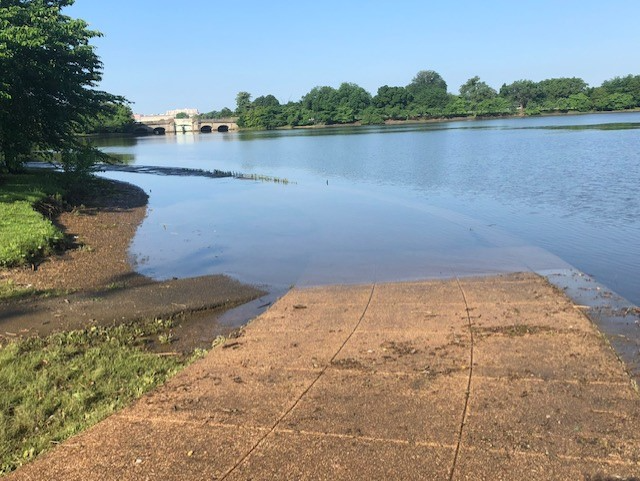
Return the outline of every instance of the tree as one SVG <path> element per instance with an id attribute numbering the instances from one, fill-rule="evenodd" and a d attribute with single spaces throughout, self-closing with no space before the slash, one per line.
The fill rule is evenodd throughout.
<path id="1" fill-rule="evenodd" d="M 631 95 L 634 101 L 635 106 L 640 106 L 640 75 L 628 75 L 624 77 L 616 77 L 610 80 L 603 82 L 602 87 L 607 93 L 611 94 L 618 93 Z"/>
<path id="2" fill-rule="evenodd" d="M 496 97 L 494 98 L 484 100 L 477 105 L 475 112 L 477 116 L 494 116 L 509 115 L 514 113 L 513 104 L 508 100 L 501 97 Z"/>
<path id="3" fill-rule="evenodd" d="M 314 112 L 321 112 L 330 111 L 336 109 L 338 105 L 338 97 L 336 89 L 329 86 L 318 86 L 313 88 L 310 92 L 303 96 L 301 102 L 303 107 Z"/>
<path id="4" fill-rule="evenodd" d="M 355 116 L 359 116 L 359 114 L 371 104 L 372 97 L 365 89 L 354 83 L 345 82 L 341 84 L 337 91 L 338 105 L 353 110 Z"/>
<path id="5" fill-rule="evenodd" d="M 215 119 L 231 117 L 234 115 L 233 111 L 227 107 L 223 107 L 220 111 L 214 110 L 209 112 L 203 113 L 198 115 L 198 118 L 203 119 Z"/>
<path id="6" fill-rule="evenodd" d="M 434 88 L 446 91 L 447 89 L 447 85 L 443 78 L 440 75 L 440 74 L 432 70 L 423 70 L 418 72 L 412 81 L 408 88 L 412 90 L 420 90 L 426 88 Z"/>
<path id="7" fill-rule="evenodd" d="M 414 103 L 418 105 L 418 110 L 424 110 L 441 109 L 445 107 L 449 100 L 447 92 L 447 84 L 438 73 L 432 70 L 425 70 L 417 73 L 410 84 L 407 86 L 407 90 L 411 93 L 414 99 Z"/>
<path id="8" fill-rule="evenodd" d="M 384 119 L 379 110 L 371 106 L 364 110 L 361 115 L 361 121 L 362 125 L 367 125 L 384 124 Z"/>
<path id="9" fill-rule="evenodd" d="M 244 91 L 240 91 L 236 96 L 236 114 L 240 115 L 248 110 L 251 106 L 251 93 Z"/>
<path id="10" fill-rule="evenodd" d="M 384 85 L 378 89 L 377 94 L 372 100 L 373 105 L 379 108 L 394 107 L 406 108 L 413 99 L 413 97 L 409 91 L 404 87 L 391 87 Z"/>
<path id="11" fill-rule="evenodd" d="M 189 115 L 185 112 L 178 112 L 175 116 L 176 119 L 188 119 L 189 117 Z"/>
<path id="12" fill-rule="evenodd" d="M 280 107 L 280 104 L 276 97 L 270 94 L 270 95 L 257 97 L 252 103 L 252 107 Z"/>
<path id="13" fill-rule="evenodd" d="M 501 88 L 499 94 L 503 97 L 513 101 L 519 109 L 524 110 L 529 102 L 539 99 L 541 95 L 538 84 L 530 80 L 518 80 L 508 85 L 504 84 Z"/>
<path id="14" fill-rule="evenodd" d="M 132 130 L 134 123 L 133 113 L 129 105 L 125 104 L 109 102 L 103 105 L 102 110 L 92 117 L 87 119 L 82 129 L 82 133 L 88 134 L 111 133 L 126 133 Z"/>
<path id="15" fill-rule="evenodd" d="M 284 125 L 286 121 L 282 119 L 280 107 L 268 106 L 254 106 L 239 116 L 237 122 L 240 127 L 258 129 L 272 129 Z"/>
<path id="16" fill-rule="evenodd" d="M 574 77 L 572 78 L 553 78 L 544 80 L 538 83 L 540 94 L 543 100 L 550 100 L 555 101 L 562 98 L 568 98 L 572 95 L 586 92 L 588 84 L 583 79 Z"/>
<path id="17" fill-rule="evenodd" d="M 348 83 L 346 82 L 341 84 L 338 89 L 328 86 L 319 86 L 315 87 L 301 99 L 301 105 L 302 108 L 313 112 L 314 123 L 323 123 L 327 124 L 340 123 L 350 123 L 360 118 L 361 114 L 371 103 L 371 96 L 366 90 L 354 83 Z"/>
<path id="18" fill-rule="evenodd" d="M 480 81 L 480 77 L 476 76 L 471 78 L 461 86 L 459 91 L 462 98 L 471 103 L 472 107 L 474 107 L 482 101 L 491 99 L 497 97 L 497 92 L 483 81 Z"/>
<path id="19" fill-rule="evenodd" d="M 96 89 L 102 75 L 102 64 L 89 42 L 92 38 L 101 36 L 99 32 L 88 30 L 86 22 L 62 14 L 61 9 L 72 4 L 74 0 L 0 0 L 0 115 L 0 170 L 18 171 L 35 146 L 41 151 L 70 153 L 79 152 L 88 153 L 87 149 L 75 135 L 89 119 L 94 117 L 110 103 L 122 103 L 124 99 Z M 74 171 L 75 166 L 71 162 L 66 168 Z M 92 157 L 99 158 L 95 150 Z"/>
<path id="20" fill-rule="evenodd" d="M 593 106 L 591 101 L 585 93 L 581 92 L 576 94 L 570 95 L 568 100 L 569 102 L 569 110 L 584 112 L 591 110 Z"/>
<path id="21" fill-rule="evenodd" d="M 469 115 L 471 109 L 470 102 L 463 97 L 455 96 L 446 106 L 443 111 L 444 116 L 449 118 L 454 117 L 463 117 Z"/>

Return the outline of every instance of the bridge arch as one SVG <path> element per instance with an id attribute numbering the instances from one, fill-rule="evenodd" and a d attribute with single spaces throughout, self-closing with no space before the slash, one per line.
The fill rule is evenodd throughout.
<path id="1" fill-rule="evenodd" d="M 163 127 L 157 127 L 153 129 L 154 136 L 155 135 L 165 135 L 166 133 L 166 129 Z"/>
<path id="2" fill-rule="evenodd" d="M 229 130 L 229 126 L 227 125 L 219 125 L 217 129 L 218 132 L 228 132 Z"/>
<path id="3" fill-rule="evenodd" d="M 200 128 L 200 132 L 203 133 L 211 133 L 212 131 L 212 126 L 208 125 L 204 125 Z"/>

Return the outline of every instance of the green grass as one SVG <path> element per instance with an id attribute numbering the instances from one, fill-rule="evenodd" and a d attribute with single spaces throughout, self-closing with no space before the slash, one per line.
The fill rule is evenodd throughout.
<path id="1" fill-rule="evenodd" d="M 53 225 L 51 221 L 34 209 L 34 205 L 43 202 L 48 199 L 60 200 L 65 192 L 61 176 L 54 172 L 47 171 L 23 174 L 9 175 L 1 179 L 0 188 L 0 267 L 6 267 L 28 263 L 39 257 L 49 254 L 64 238 L 63 233 Z"/>
<path id="2" fill-rule="evenodd" d="M 29 338 L 16 340 L 0 347 L 0 452 L 0 475 L 11 471 L 70 436 L 80 432 L 120 409 L 142 394 L 163 382 L 192 360 L 202 355 L 205 351 L 198 351 L 190 358 L 175 356 L 160 356 L 143 349 L 148 340 L 171 330 L 171 321 L 155 320 L 150 322 L 115 326 L 107 328 L 101 327 L 55 334 L 45 338 Z"/>

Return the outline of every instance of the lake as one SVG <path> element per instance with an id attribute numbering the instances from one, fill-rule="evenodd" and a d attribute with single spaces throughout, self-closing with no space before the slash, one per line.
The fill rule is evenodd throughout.
<path id="1" fill-rule="evenodd" d="M 177 135 L 101 140 L 102 149 L 128 159 L 135 165 L 232 171 L 288 179 L 288 184 L 264 181 L 115 172 L 104 172 L 105 177 L 129 181 L 143 188 L 150 195 L 148 214 L 131 244 L 131 256 L 137 271 L 157 279 L 223 273 L 245 282 L 280 289 L 295 285 L 403 280 L 523 271 L 546 272 L 573 267 L 587 274 L 637 305 L 640 299 L 640 113 L 624 113 L 366 127 Z"/>

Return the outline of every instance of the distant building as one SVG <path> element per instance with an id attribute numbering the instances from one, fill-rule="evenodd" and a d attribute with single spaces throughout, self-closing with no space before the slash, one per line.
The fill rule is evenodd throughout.
<path id="1" fill-rule="evenodd" d="M 168 116 L 175 118 L 176 115 L 180 113 L 184 113 L 188 115 L 190 117 L 196 115 L 200 114 L 199 113 L 198 109 L 184 108 L 182 109 L 178 109 L 170 110 L 166 111 L 165 115 Z"/>
<path id="2" fill-rule="evenodd" d="M 185 108 L 183 109 L 179 109 L 169 110 L 162 114 L 134 114 L 134 120 L 137 122 L 153 121 L 157 121 L 165 119 L 173 119 L 180 113 L 184 113 L 191 117 L 199 114 L 198 109 Z"/>

